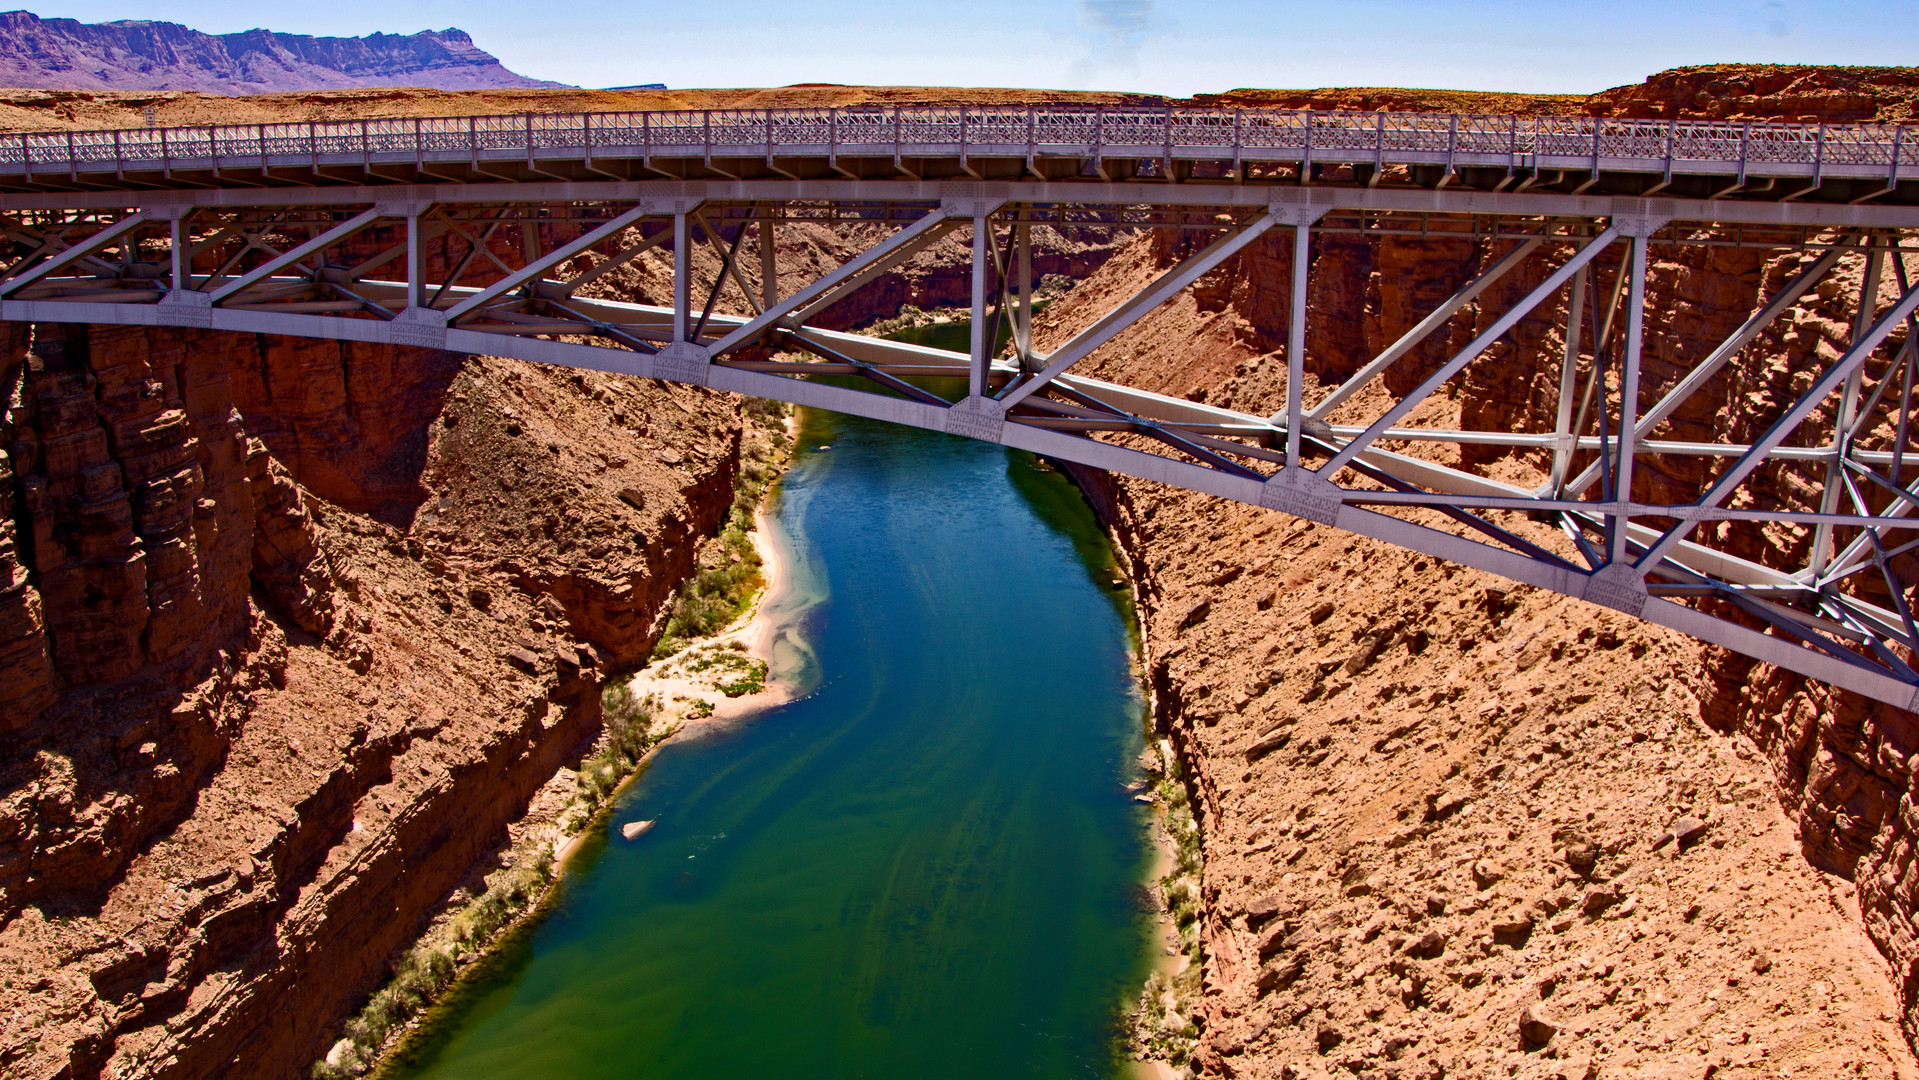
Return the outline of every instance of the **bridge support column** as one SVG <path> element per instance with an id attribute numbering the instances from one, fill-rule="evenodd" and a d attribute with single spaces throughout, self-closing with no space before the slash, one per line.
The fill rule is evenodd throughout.
<path id="1" fill-rule="evenodd" d="M 415 308 L 424 306 L 425 267 L 424 240 L 420 214 L 416 212 L 406 216 L 406 306 Z"/>
<path id="2" fill-rule="evenodd" d="M 1311 223 L 1302 221 L 1294 226 L 1291 295 L 1288 331 L 1287 358 L 1285 467 L 1290 468 L 1298 466 L 1301 437 L 1305 338 L 1306 329 Z"/>
<path id="3" fill-rule="evenodd" d="M 969 397 L 980 398 L 986 394 L 993 342 L 989 341 L 986 312 L 991 266 L 991 240 L 990 217 L 977 215 L 973 219 L 971 316 Z"/>
<path id="4" fill-rule="evenodd" d="M 1849 432 L 1857 418 L 1864 365 L 1853 370 L 1844 383 L 1840 404 L 1835 413 L 1833 435 L 1829 445 L 1832 455 L 1827 467 L 1820 508 L 1821 514 L 1837 513 L 1845 480 L 1845 453 Z M 1878 236 L 1869 240 L 1869 249 L 1851 335 L 1855 341 L 1863 335 L 1871 324 L 1876 308 L 1884 257 L 1884 243 Z M 1808 564 L 1812 579 L 1817 580 L 1829 566 L 1833 553 L 1833 525 L 1823 522 L 1817 526 Z"/>
<path id="5" fill-rule="evenodd" d="M 674 259 L 673 297 L 673 341 L 678 342 L 687 341 L 690 328 L 690 312 L 691 280 L 688 216 L 684 211 L 674 214 L 673 227 Z"/>
<path id="6" fill-rule="evenodd" d="M 1569 299 L 1555 425 L 1555 440 L 1550 485 L 1555 492 L 1566 475 L 1570 466 L 1575 437 L 1573 429 L 1573 400 L 1577 390 L 1578 367 L 1584 316 L 1585 297 L 1591 268 L 1585 266 L 1573 280 Z"/>
<path id="7" fill-rule="evenodd" d="M 1032 355 L 1032 311 L 1033 293 L 1030 224 L 1023 222 L 1016 225 L 1017 267 L 1016 271 L 1018 290 L 1015 324 L 1016 353 L 1023 368 Z"/>
<path id="8" fill-rule="evenodd" d="M 1621 405 L 1614 496 L 1620 511 L 1608 517 L 1610 531 L 1608 562 L 1623 564 L 1629 561 L 1626 549 L 1629 519 L 1624 509 L 1631 501 L 1634 459 L 1637 440 L 1637 414 L 1643 329 L 1644 293 L 1648 235 L 1632 235 L 1627 259 L 1629 276 L 1621 384 Z"/>
<path id="9" fill-rule="evenodd" d="M 170 222 L 170 275 L 171 289 L 176 291 L 188 289 L 188 284 L 186 274 L 189 262 L 186 255 L 185 238 L 184 215 L 175 214 Z"/>
<path id="10" fill-rule="evenodd" d="M 766 216 L 758 222 L 758 238 L 762 284 L 762 310 L 772 308 L 778 301 L 777 259 L 774 244 L 774 223 L 771 216 L 773 210 L 769 205 Z"/>

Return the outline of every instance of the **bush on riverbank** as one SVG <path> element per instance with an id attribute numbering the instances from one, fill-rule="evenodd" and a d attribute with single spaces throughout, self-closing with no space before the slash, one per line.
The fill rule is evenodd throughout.
<path id="1" fill-rule="evenodd" d="M 653 728 L 657 707 L 655 699 L 639 699 L 624 680 L 611 683 L 602 693 L 603 733 L 597 751 L 580 764 L 578 783 L 579 793 L 574 803 L 561 817 L 561 831 L 571 833 L 583 825 L 653 746 L 664 739 L 669 732 L 655 732 Z"/>
<path id="2" fill-rule="evenodd" d="M 790 439 L 784 427 L 789 408 L 782 403 L 749 398 L 741 407 L 749 429 L 742 441 L 740 468 L 731 510 L 715 544 L 702 553 L 700 566 L 675 599 L 671 618 L 653 653 L 655 660 L 673 656 L 693 641 L 721 631 L 746 611 L 764 584 L 761 558 L 749 535 L 756 512 L 769 487 L 777 479 L 790 450 Z"/>
<path id="3" fill-rule="evenodd" d="M 391 978 L 344 1027 L 342 1036 L 310 1072 L 314 1080 L 344 1080 L 364 1074 L 376 1061 L 381 1048 L 393 1035 L 435 1001 L 456 976 L 459 960 L 469 953 L 478 953 L 543 894 L 553 875 L 553 851 L 544 846 L 525 861 L 495 875 L 485 891 L 407 953 L 395 966 Z"/>
<path id="4" fill-rule="evenodd" d="M 1170 772 L 1158 783 L 1157 792 L 1166 809 L 1163 825 L 1173 845 L 1174 866 L 1158 882 L 1164 910 L 1172 920 L 1181 952 L 1186 953 L 1187 967 L 1175 973 L 1154 970 L 1142 988 L 1133 1020 L 1132 1049 L 1138 1058 L 1165 1061 L 1186 1076 L 1185 1067 L 1197 1046 L 1198 1028 L 1192 1019 L 1202 999 L 1202 953 L 1199 933 L 1201 852 L 1200 833 L 1185 786 L 1176 772 Z"/>

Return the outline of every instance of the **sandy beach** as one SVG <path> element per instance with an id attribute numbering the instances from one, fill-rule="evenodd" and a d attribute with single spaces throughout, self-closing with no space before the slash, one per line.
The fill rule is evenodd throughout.
<path id="1" fill-rule="evenodd" d="M 793 585 L 789 555 L 772 536 L 772 524 L 763 508 L 757 513 L 750 537 L 762 561 L 761 573 L 766 583 L 750 608 L 735 623 L 714 636 L 696 641 L 674 656 L 648 665 L 633 676 L 628 684 L 637 698 L 657 698 L 659 722 L 679 725 L 674 737 L 739 719 L 792 700 L 799 688 L 789 679 L 781 679 L 774 648 L 782 630 L 778 602 Z M 764 689 L 729 697 L 720 687 L 743 676 L 745 663 L 763 666 Z"/>

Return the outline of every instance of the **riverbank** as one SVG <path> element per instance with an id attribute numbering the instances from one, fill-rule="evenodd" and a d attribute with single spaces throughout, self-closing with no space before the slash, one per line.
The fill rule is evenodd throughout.
<path id="1" fill-rule="evenodd" d="M 1113 1033 L 1145 976 L 1154 935 L 1139 884 L 1149 871 L 1148 812 L 1124 785 L 1140 749 L 1141 714 L 1127 626 L 1107 547 L 1078 493 L 1055 472 L 1001 447 L 808 411 L 801 456 L 780 486 L 776 528 L 793 540 L 791 573 L 762 600 L 762 613 L 806 602 L 803 624 L 827 677 L 810 693 L 754 720 L 694 728 L 657 750 L 643 779 L 619 799 L 615 820 L 657 820 L 643 841 L 593 840 L 569 877 L 562 903 L 507 955 L 409 1077 L 413 1080 L 607 1080 L 629 1074 L 637 1052 L 655 1080 L 769 1073 L 798 1078 L 862 1072 L 943 1078 L 1009 1070 L 1047 1078 L 1118 1073 Z"/>
<path id="2" fill-rule="evenodd" d="M 601 731 L 577 750 L 528 800 L 525 811 L 507 826 L 507 841 L 468 874 L 393 967 L 393 975 L 346 1025 L 342 1035 L 309 1071 L 316 1080 L 389 1075 L 405 1061 L 418 1037 L 435 1029 L 439 1004 L 457 996 L 463 982 L 484 969 L 497 952 L 543 918 L 555 902 L 569 863 L 587 839 L 604 830 L 619 793 L 644 771 L 656 750 L 691 723 L 745 715 L 744 703 L 722 713 L 699 695 L 716 695 L 730 704 L 752 696 L 763 709 L 789 691 L 780 681 L 764 684 L 765 663 L 754 657 L 740 680 L 754 683 L 753 691 L 728 697 L 721 689 L 726 664 L 709 662 L 710 678 L 671 680 L 641 673 L 612 679 L 601 694 Z M 667 649 L 682 666 L 704 657 L 750 656 L 745 641 L 756 636 L 771 641 L 776 634 L 760 625 L 766 599 L 780 594 L 789 559 L 767 535 L 766 497 L 791 455 L 787 409 L 765 402 L 745 407 L 733 506 L 717 534 L 701 544 L 692 572 L 658 621 L 656 653 Z M 730 621 L 715 628 L 713 620 L 731 615 Z"/>
<path id="3" fill-rule="evenodd" d="M 730 625 L 637 672 L 626 684 L 636 699 L 654 702 L 659 715 L 679 734 L 734 721 L 791 701 L 801 690 L 796 672 L 779 669 L 774 647 L 786 629 L 773 610 L 791 587 L 791 558 L 770 532 L 775 527 L 764 505 L 756 512 L 754 529 L 748 535 L 759 560 L 762 583 L 749 609 Z"/>

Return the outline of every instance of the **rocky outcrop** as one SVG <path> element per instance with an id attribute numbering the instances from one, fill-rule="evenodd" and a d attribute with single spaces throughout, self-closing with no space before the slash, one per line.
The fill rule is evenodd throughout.
<path id="1" fill-rule="evenodd" d="M 0 85 L 53 89 L 184 90 L 229 94 L 353 87 L 407 86 L 459 90 L 512 87 L 556 87 L 564 84 L 526 78 L 509 71 L 461 30 L 423 31 L 410 35 L 374 34 L 358 38 L 315 37 L 256 30 L 212 36 L 175 23 L 137 20 L 91 25 L 70 19 L 44 19 L 25 11 L 0 13 Z"/>
<path id="2" fill-rule="evenodd" d="M 453 888 L 496 848 L 533 793 L 599 729 L 599 690 L 609 671 L 645 656 L 671 591 L 729 507 L 738 449 L 737 405 L 707 391 L 424 353 L 287 347 L 243 336 L 156 329 L 35 327 L 17 330 L 5 355 L 9 589 L 0 596 L 7 732 L 0 737 L 0 1073 L 27 1076 L 295 1076 L 323 1050 L 327 1035 Z"/>
<path id="3" fill-rule="evenodd" d="M 1894 122 L 1909 121 L 1919 113 L 1919 69 L 1889 67 L 1725 64 L 1681 68 L 1655 74 L 1640 84 L 1624 86 L 1593 95 L 1587 103 L 1590 114 L 1652 118 L 1695 118 L 1725 120 L 1792 120 L 1811 123 Z"/>
<path id="4" fill-rule="evenodd" d="M 1201 918 L 1207 1008 L 1197 1062 L 1208 1072 L 1256 1076 L 1313 1075 L 1311 1068 L 1396 1069 L 1405 1076 L 1472 1075 L 1533 1067 L 1544 1053 L 1605 1069 L 1693 1060 L 1699 1067 L 1863 1068 L 1869 1075 L 1914 1075 L 1908 1043 L 1916 1010 L 1909 716 L 1570 601 L 1286 518 L 1120 478 L 1082 476 L 1135 570 L 1157 721 L 1183 761 L 1206 846 Z M 1288 236 L 1254 247 L 1096 353 L 1088 373 L 1263 414 L 1283 403 Z M 1307 390 L 1338 381 L 1499 253 L 1473 245 L 1331 239 L 1315 246 Z M 1700 249 L 1659 252 L 1649 289 L 1645 393 L 1657 395 L 1806 261 L 1799 256 Z M 1721 377 L 1725 387 L 1675 420 L 1675 437 L 1749 433 L 1758 410 L 1790 402 L 1811 366 L 1838 355 L 1861 279 L 1857 260 L 1804 300 Z M 1521 324 L 1423 414 L 1436 422 L 1537 430 L 1550 416 L 1561 312 L 1544 311 Z M 1058 341 L 1183 254 L 1177 241 L 1143 237 L 1039 319 L 1040 344 Z M 1524 270 L 1468 308 L 1389 385 L 1403 392 L 1539 279 Z M 1707 473 L 1643 471 L 1636 494 L 1695 492 Z M 1751 485 L 1758 501 L 1805 505 L 1791 473 L 1777 471 Z M 1540 461 L 1517 455 L 1454 462 L 1529 477 Z M 1777 559 L 1781 538 L 1726 534 L 1738 553 Z M 1891 569 L 1910 590 L 1919 567 L 1898 558 Z M 1346 411 L 1376 414 L 1378 395 Z M 1720 1035 L 1770 1048 L 1740 1051 Z M 1844 1037 L 1813 1036 L 1834 1021 Z"/>
<path id="5" fill-rule="evenodd" d="M 1362 111 L 1452 111 L 1485 115 L 1583 115 L 1662 119 L 1783 120 L 1806 122 L 1900 122 L 1919 116 L 1919 69 L 1908 67 L 1734 64 L 1681 67 L 1654 74 L 1644 81 L 1589 94 L 1527 94 L 1403 88 L 1325 88 L 1309 90 L 1242 89 L 1194 97 L 1194 102 L 1205 105 Z"/>

